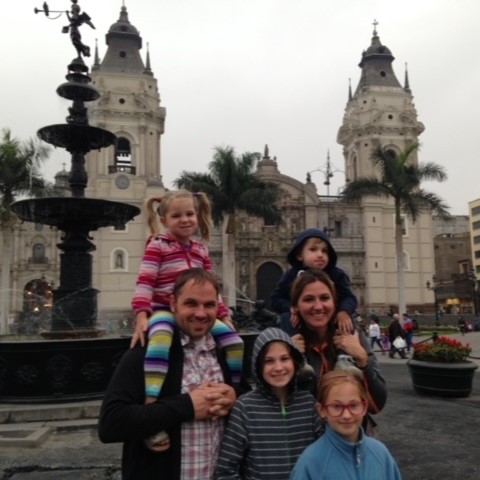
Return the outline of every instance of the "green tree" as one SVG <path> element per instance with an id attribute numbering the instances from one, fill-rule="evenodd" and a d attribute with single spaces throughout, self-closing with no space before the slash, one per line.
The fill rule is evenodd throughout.
<path id="1" fill-rule="evenodd" d="M 48 156 L 50 148 L 39 141 L 31 139 L 24 142 L 12 137 L 9 129 L 3 129 L 0 143 L 0 227 L 3 243 L 3 255 L 0 291 L 0 331 L 6 332 L 8 327 L 8 317 L 11 299 L 10 292 L 10 270 L 12 255 L 12 235 L 18 220 L 14 213 L 10 210 L 10 205 L 20 197 L 31 197 L 44 196 L 52 193 L 53 187 L 51 183 L 44 180 L 39 169 Z"/>
<path id="2" fill-rule="evenodd" d="M 206 193 L 211 200 L 213 221 L 216 226 L 222 225 L 222 272 L 225 301 L 230 305 L 235 305 L 236 291 L 235 247 L 236 213 L 240 211 L 244 211 L 251 215 L 263 218 L 269 224 L 278 224 L 281 220 L 280 211 L 276 205 L 279 195 L 279 185 L 263 181 L 255 174 L 255 166 L 262 156 L 258 153 L 244 153 L 240 156 L 236 156 L 234 148 L 230 146 L 222 147 L 216 146 L 214 150 L 213 160 L 209 164 L 209 173 L 181 172 L 180 176 L 174 182 L 177 187 Z"/>
<path id="3" fill-rule="evenodd" d="M 417 163 L 418 142 L 410 145 L 397 155 L 393 150 L 380 147 L 373 151 L 371 158 L 378 175 L 369 177 L 360 178 L 347 184 L 343 192 L 344 199 L 349 202 L 357 202 L 366 197 L 393 199 L 395 216 L 395 248 L 397 260 L 397 284 L 399 313 L 406 312 L 405 285 L 403 245 L 403 215 L 415 222 L 421 214 L 426 213 L 434 214 L 444 219 L 449 218 L 448 207 L 440 197 L 421 188 L 421 183 L 425 181 L 435 181 L 442 182 L 447 179 L 447 175 L 443 167 L 431 162 L 421 164 Z"/>

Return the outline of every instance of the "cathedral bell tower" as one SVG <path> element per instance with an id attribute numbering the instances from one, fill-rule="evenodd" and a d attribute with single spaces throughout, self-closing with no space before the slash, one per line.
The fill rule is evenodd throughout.
<path id="1" fill-rule="evenodd" d="M 108 176 L 122 174 L 121 179 L 126 178 L 133 182 L 136 178 L 145 180 L 149 184 L 161 185 L 160 137 L 164 132 L 165 108 L 160 106 L 160 99 L 157 82 L 151 70 L 149 52 L 147 51 L 145 65 L 141 57 L 142 39 L 137 29 L 130 23 L 126 7 L 122 5 L 119 20 L 112 24 L 106 36 L 107 51 L 102 61 L 99 60 L 98 47 L 95 48 L 95 60 L 91 74 L 94 85 L 100 93 L 100 98 L 89 110 L 90 123 L 108 129 L 117 136 L 117 142 L 113 147 L 104 150 L 98 155 L 89 157 L 89 174 L 92 181 L 94 176 Z M 124 187 L 128 182 L 119 180 L 119 188 Z"/>
<path id="2" fill-rule="evenodd" d="M 142 213 L 122 231 L 112 228 L 104 229 L 95 233 L 97 248 L 94 258 L 93 284 L 99 291 L 99 320 L 105 323 L 110 316 L 118 321 L 119 313 L 131 312 L 130 301 L 134 290 L 140 263 L 144 251 L 147 232 L 147 224 L 142 204 L 147 197 L 162 194 L 164 190 L 161 173 L 161 137 L 164 132 L 166 109 L 161 106 L 157 82 L 152 72 L 148 48 L 143 62 L 141 54 L 143 43 L 138 29 L 130 23 L 127 8 L 122 5 L 118 20 L 111 25 L 106 36 L 107 51 L 101 61 L 97 44 L 95 48 L 94 64 L 91 69 L 92 83 L 101 95 L 98 101 L 90 103 L 88 112 L 90 124 L 110 131 L 117 136 L 115 144 L 103 150 L 90 152 L 85 160 L 89 179 L 86 195 L 92 197 L 102 197 L 129 203 L 141 208 Z"/>
<path id="3" fill-rule="evenodd" d="M 392 65 L 394 58 L 389 48 L 382 44 L 378 35 L 375 21 L 371 44 L 362 54 L 359 66 L 361 70 L 360 80 L 353 94 L 349 85 L 348 99 L 342 124 L 338 132 L 337 142 L 343 146 L 346 176 L 353 180 L 363 177 L 375 175 L 374 167 L 371 158 L 372 152 L 379 147 L 398 153 L 410 145 L 419 141 L 418 137 L 424 130 L 423 124 L 418 120 L 409 83 L 407 70 L 405 70 L 405 81 L 403 87 L 396 77 Z M 395 247 L 394 240 L 394 211 L 392 199 L 365 198 L 361 204 L 363 232 L 366 252 L 365 277 L 370 298 L 366 298 L 366 304 L 382 307 L 397 304 Z M 409 219 L 404 218 L 404 241 L 406 295 L 407 305 L 425 304 L 425 279 L 432 277 L 433 267 L 433 230 L 430 216 L 422 215 L 414 225 Z"/>

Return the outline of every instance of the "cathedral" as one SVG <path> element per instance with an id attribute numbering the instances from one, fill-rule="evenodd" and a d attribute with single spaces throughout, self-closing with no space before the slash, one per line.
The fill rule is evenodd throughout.
<path id="1" fill-rule="evenodd" d="M 277 183 L 281 190 L 279 202 L 283 220 L 280 225 L 267 225 L 263 220 L 240 212 L 236 218 L 236 285 L 229 286 L 226 301 L 229 305 L 245 304 L 247 312 L 254 300 L 263 299 L 269 306 L 270 295 L 278 279 L 287 268 L 286 255 L 298 234 L 306 228 L 319 228 L 328 233 L 338 254 L 338 265 L 348 273 L 361 310 L 384 312 L 397 306 L 396 270 L 393 203 L 382 199 L 365 199 L 359 204 L 347 204 L 338 196 L 319 196 L 310 176 L 300 180 L 281 173 L 281 163 L 293 160 L 272 157 L 265 145 L 263 157 L 257 164 L 257 174 L 264 180 Z M 106 52 L 101 59 L 97 45 L 91 72 L 92 83 L 100 94 L 99 100 L 88 104 L 90 125 L 109 130 L 118 137 L 114 146 L 87 154 L 86 165 L 89 178 L 85 196 L 128 203 L 142 208 L 146 197 L 161 195 L 166 189 L 162 181 L 162 164 L 161 149 L 162 135 L 168 135 L 168 121 L 151 64 L 148 48 L 144 53 L 142 36 L 130 21 L 126 7 L 122 5 L 119 17 L 106 34 Z M 382 44 L 375 25 L 370 44 L 360 55 L 360 79 L 356 88 L 349 87 L 343 120 L 338 131 L 337 142 L 343 147 L 346 181 L 372 174 L 371 152 L 379 146 L 398 152 L 417 140 L 425 127 L 417 118 L 407 72 L 402 86 L 392 69 L 394 58 L 390 49 Z M 109 329 L 132 320 L 130 304 L 148 232 L 143 212 L 123 229 L 110 227 L 92 233 L 96 249 L 93 253 L 93 287 L 98 289 L 98 325 Z M 18 226 L 14 236 L 14 257 L 12 261 L 12 295 L 9 319 L 10 324 L 31 323 L 35 318 L 40 325 L 48 320 L 49 300 L 59 278 L 59 253 L 56 248 L 61 233 L 41 225 L 24 223 Z M 425 280 L 432 277 L 434 268 L 432 216 L 423 215 L 414 224 L 404 218 L 404 251 L 407 306 L 412 310 L 432 303 L 432 294 L 425 289 Z M 221 233 L 217 230 L 210 247 L 216 273 L 222 273 Z M 56 184 L 65 186 L 67 171 L 57 173 Z"/>

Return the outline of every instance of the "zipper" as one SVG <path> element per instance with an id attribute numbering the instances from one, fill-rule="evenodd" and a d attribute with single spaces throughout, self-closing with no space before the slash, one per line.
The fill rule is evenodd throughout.
<path id="1" fill-rule="evenodd" d="M 281 414 L 283 421 L 284 426 L 284 430 L 285 436 L 284 434 L 285 441 L 287 464 L 289 468 L 294 466 L 291 463 L 291 458 L 289 444 L 288 437 L 287 432 L 288 434 L 288 429 L 287 418 L 288 412 L 284 404 L 282 402 L 281 404 Z"/>

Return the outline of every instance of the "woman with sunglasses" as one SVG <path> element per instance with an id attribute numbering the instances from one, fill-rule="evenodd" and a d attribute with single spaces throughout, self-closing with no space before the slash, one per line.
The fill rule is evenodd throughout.
<path id="1" fill-rule="evenodd" d="M 334 322 L 336 311 L 336 298 L 335 287 L 326 273 L 320 270 L 311 269 L 298 276 L 293 284 L 291 292 L 292 314 L 300 327 L 300 333 L 291 337 L 296 346 L 306 357 L 315 372 L 314 379 L 309 386 L 310 391 L 317 397 L 316 387 L 318 382 L 326 372 L 338 369 L 351 369 L 360 373 L 362 377 L 370 399 L 368 412 L 377 413 L 385 406 L 387 395 L 385 382 L 379 371 L 377 360 L 364 333 L 357 329 L 353 334 L 339 331 Z M 369 429 L 368 434 L 372 433 Z"/>
<path id="2" fill-rule="evenodd" d="M 373 438 L 366 436 L 362 427 L 362 421 L 367 413 L 369 400 L 362 376 L 358 371 L 343 371 L 337 370 L 325 374 L 320 381 L 317 408 L 320 416 L 326 423 L 326 432 L 303 452 L 292 472 L 290 480 L 401 480 L 402 476 L 396 463 L 385 445 Z"/>

